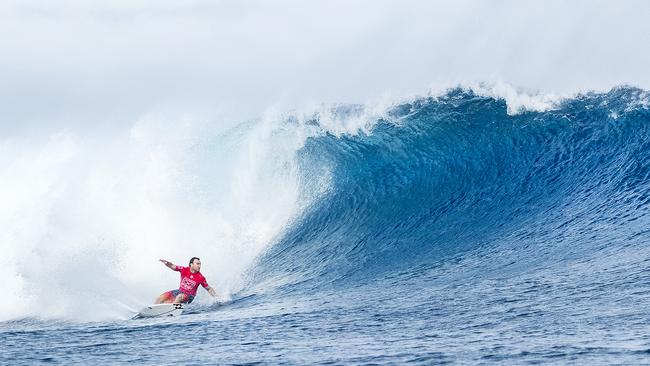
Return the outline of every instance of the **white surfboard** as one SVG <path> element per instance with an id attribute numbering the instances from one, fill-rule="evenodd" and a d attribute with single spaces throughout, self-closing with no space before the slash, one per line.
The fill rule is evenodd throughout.
<path id="1" fill-rule="evenodd" d="M 165 304 L 158 304 L 150 305 L 140 310 L 132 319 L 135 319 L 151 317 L 159 317 L 178 316 L 182 314 L 184 308 L 184 304 L 171 304 L 167 303 Z"/>

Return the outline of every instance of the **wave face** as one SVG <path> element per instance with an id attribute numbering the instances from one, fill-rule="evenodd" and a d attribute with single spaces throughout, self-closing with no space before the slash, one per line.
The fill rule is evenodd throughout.
<path id="1" fill-rule="evenodd" d="M 329 171 L 331 188 L 295 221 L 276 245 L 265 254 L 255 272 L 257 279 L 276 278 L 287 290 L 316 289 L 332 284 L 345 286 L 398 273 L 418 274 L 433 266 L 440 266 L 464 253 L 479 251 L 500 253 L 481 264 L 486 272 L 529 271 L 572 258 L 588 257 L 606 249 L 621 248 L 648 242 L 650 186 L 650 117 L 647 92 L 621 86 L 606 93 L 591 93 L 564 100 L 548 111 L 526 111 L 511 116 L 504 99 L 478 95 L 471 90 L 455 89 L 441 96 L 422 99 L 396 106 L 374 125 L 371 133 L 338 136 L 327 134 L 309 139 L 299 153 L 301 169 L 306 176 L 318 175 L 320 171 Z M 339 114 L 355 114 L 354 106 L 338 109 Z"/>

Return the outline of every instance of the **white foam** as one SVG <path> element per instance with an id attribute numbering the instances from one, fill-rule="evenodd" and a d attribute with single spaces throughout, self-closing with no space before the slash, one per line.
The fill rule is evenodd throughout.
<path id="1" fill-rule="evenodd" d="M 650 109 L 650 91 L 639 91 L 634 97 L 628 105 L 625 110 L 628 111 L 639 108 L 644 109 Z"/>
<path id="2" fill-rule="evenodd" d="M 111 137 L 97 140 L 68 133 L 45 138 L 27 138 L 17 141 L 6 139 L 0 142 L 0 198 L 4 204 L 0 207 L 0 249 L 0 269 L 5 280 L 0 286 L 0 292 L 12 299 L 0 305 L 0 320 L 29 316 L 91 320 L 128 316 L 123 310 L 152 302 L 159 293 L 178 287 L 178 274 L 164 267 L 157 259 L 165 258 L 183 266 L 192 255 L 203 259 L 203 272 L 222 298 L 240 289 L 246 269 L 302 208 L 309 204 L 310 194 L 300 191 L 306 183 L 299 178 L 296 154 L 310 134 L 309 126 L 287 128 L 273 116 L 226 131 L 183 117 L 169 119 L 152 113 L 140 119 L 128 130 Z M 209 301 L 209 297 L 201 291 L 198 301 Z M 325 171 L 318 184 L 328 184 Z"/>
<path id="3" fill-rule="evenodd" d="M 512 115 L 527 111 L 532 111 L 543 112 L 557 108 L 562 100 L 575 96 L 572 94 L 560 95 L 553 93 L 544 93 L 537 91 L 531 91 L 517 88 L 507 83 L 499 81 L 488 83 L 461 83 L 460 86 L 465 89 L 473 91 L 476 95 L 505 100 L 508 114 Z"/>

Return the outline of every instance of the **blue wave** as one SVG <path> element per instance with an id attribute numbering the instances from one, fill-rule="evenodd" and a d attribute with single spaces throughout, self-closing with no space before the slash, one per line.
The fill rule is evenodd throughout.
<path id="1" fill-rule="evenodd" d="M 416 273 L 474 251 L 492 251 L 500 254 L 484 266 L 493 271 L 510 263 L 523 270 L 543 267 L 545 263 L 588 255 L 600 248 L 624 247 L 648 238 L 650 190 L 650 115 L 647 104 L 647 92 L 632 87 L 618 87 L 607 93 L 588 93 L 564 101 L 553 110 L 508 115 L 505 100 L 486 97 L 464 89 L 451 90 L 441 97 L 421 99 L 392 108 L 388 118 L 377 121 L 371 133 L 337 137 L 330 134 L 311 138 L 298 154 L 305 177 L 327 170 L 332 172 L 331 189 L 287 229 L 283 237 L 262 258 L 253 275 L 258 279 L 290 274 L 294 280 L 287 288 L 317 288 L 327 284 L 353 284 L 399 272 Z M 336 111 L 342 114 L 349 113 L 355 106 Z"/>
<path id="2" fill-rule="evenodd" d="M 650 211 L 650 116 L 647 92 L 632 88 L 616 88 L 608 93 L 579 95 L 548 111 L 508 115 L 505 101 L 457 89 L 436 98 L 421 99 L 395 107 L 366 134 L 336 136 L 327 134 L 310 137 L 298 153 L 302 194 L 311 205 L 290 223 L 283 234 L 253 267 L 249 285 L 224 304 L 193 303 L 181 317 L 140 322 L 80 323 L 26 319 L 0 323 L 0 335 L 7 346 L 3 356 L 19 365 L 62 360 L 78 364 L 90 358 L 122 361 L 159 359 L 162 351 L 165 360 L 187 360 L 187 350 L 204 345 L 193 357 L 203 364 L 269 361 L 291 363 L 433 364 L 440 363 L 492 363 L 520 365 L 524 363 L 644 364 L 650 349 L 646 336 L 650 315 L 646 310 L 650 297 Z M 281 160 L 264 159 L 266 169 L 282 171 L 287 156 L 294 157 L 293 144 Z M 363 116 L 363 106 L 347 106 L 333 112 L 342 118 Z M 309 121 L 316 131 L 331 117 L 329 113 Z M 184 334 L 172 344 L 161 343 L 161 334 Z M 219 157 L 229 150 L 213 152 L 211 144 L 199 160 L 206 155 Z M 291 135 L 298 120 L 289 118 L 286 131 Z M 281 131 L 274 134 L 276 146 L 286 141 Z M 329 181 L 329 190 L 322 194 L 320 182 Z M 206 204 L 218 206 L 220 194 Z"/>

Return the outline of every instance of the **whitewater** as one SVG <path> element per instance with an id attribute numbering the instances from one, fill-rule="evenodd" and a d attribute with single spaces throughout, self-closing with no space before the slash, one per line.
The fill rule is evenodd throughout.
<path id="1" fill-rule="evenodd" d="M 303 110 L 272 110 L 260 117 L 231 126 L 186 118 L 169 120 L 153 113 L 106 137 L 68 129 L 44 136 L 11 136 L 0 140 L 0 272 L 2 276 L 0 312 L 1 364 L 67 363 L 312 364 L 641 364 L 647 362 L 650 340 L 647 333 L 650 280 L 646 266 L 650 263 L 650 91 L 630 86 L 558 96 L 522 93 L 506 85 L 470 84 L 374 104 L 325 104 Z M 134 311 L 177 285 L 177 276 L 156 261 L 161 257 L 183 265 L 192 256 L 202 257 L 202 272 L 220 296 L 213 300 L 203 291 L 180 318 L 129 321 Z"/>

